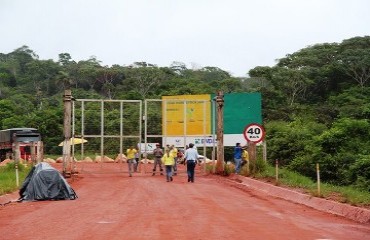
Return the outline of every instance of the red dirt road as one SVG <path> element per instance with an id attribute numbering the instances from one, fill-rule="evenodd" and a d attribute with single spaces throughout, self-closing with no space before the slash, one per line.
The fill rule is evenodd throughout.
<path id="1" fill-rule="evenodd" d="M 77 180 L 71 183 L 79 198 L 75 200 L 13 203 L 0 207 L 0 239 L 4 240 L 29 239 L 110 239 L 259 239 L 352 239 L 370 239 L 370 225 L 358 223 L 344 218 L 325 213 L 303 206 L 268 196 L 256 191 L 243 191 L 224 184 L 221 178 L 196 175 L 195 183 L 188 183 L 186 175 L 183 171 L 175 177 L 173 182 L 166 182 L 164 176 L 136 173 L 130 178 L 127 173 L 82 173 Z M 107 164 L 114 169 L 118 164 Z"/>

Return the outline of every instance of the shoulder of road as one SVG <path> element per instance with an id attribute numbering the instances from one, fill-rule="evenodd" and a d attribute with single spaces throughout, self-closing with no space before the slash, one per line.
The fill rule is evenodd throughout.
<path id="1" fill-rule="evenodd" d="M 370 224 L 370 210 L 363 208 L 358 207 L 347 204 L 312 196 L 307 194 L 302 193 L 268 183 L 250 178 L 238 175 L 234 175 L 228 178 L 221 177 L 222 181 L 231 186 L 236 187 L 241 189 L 245 188 L 253 190 L 262 192 L 272 196 L 296 203 L 300 204 L 325 212 L 333 214 L 340 216 L 362 223 Z"/>

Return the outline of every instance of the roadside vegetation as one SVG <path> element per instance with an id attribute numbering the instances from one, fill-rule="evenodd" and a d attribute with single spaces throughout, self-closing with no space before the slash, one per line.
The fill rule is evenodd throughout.
<path id="1" fill-rule="evenodd" d="M 276 167 L 261 160 L 257 160 L 257 164 L 250 164 L 250 170 L 248 171 L 245 165 L 241 171 L 241 175 L 252 177 L 258 180 L 264 181 L 278 186 L 287 188 L 317 197 L 323 198 L 360 207 L 370 208 L 370 192 L 365 190 L 362 188 L 358 188 L 351 186 L 340 186 L 327 183 L 320 183 L 320 194 L 318 189 L 317 179 L 313 179 L 286 168 L 279 168 L 276 172 Z M 226 174 L 231 174 L 233 171 L 233 167 L 226 167 Z M 252 170 L 257 168 L 257 171 Z"/>
<path id="2" fill-rule="evenodd" d="M 320 194 L 318 188 L 316 166 L 314 163 L 304 168 L 308 171 L 313 173 L 307 176 L 286 165 L 284 165 L 284 161 L 278 161 L 283 163 L 276 168 L 276 162 L 268 161 L 263 161 L 263 151 L 262 146 L 256 148 L 257 159 L 256 162 L 250 161 L 249 170 L 245 164 L 241 170 L 240 175 L 253 178 L 262 181 L 278 186 L 296 191 L 313 196 L 327 199 L 343 203 L 347 203 L 356 206 L 370 209 L 370 194 L 369 185 L 364 184 L 350 185 L 343 185 L 330 183 L 329 181 L 322 181 L 322 176 L 329 175 L 324 171 L 327 171 L 325 167 L 322 170 L 319 163 L 320 175 Z M 225 159 L 228 159 L 229 163 L 225 165 L 224 174 L 225 176 L 229 176 L 235 172 L 235 169 L 232 158 L 232 149 L 230 148 L 225 151 Z M 213 171 L 213 167 L 209 165 L 206 170 L 210 173 Z M 359 173 L 359 175 L 368 173 L 366 168 L 364 168 L 364 172 Z"/>
<path id="3" fill-rule="evenodd" d="M 15 163 L 9 163 L 4 166 L 0 166 L 0 195 L 2 195 L 13 192 L 20 188 L 24 180 L 28 174 L 31 169 L 31 166 L 28 166 L 21 164 L 18 165 L 19 179 L 19 187 L 17 186 L 16 177 Z"/>

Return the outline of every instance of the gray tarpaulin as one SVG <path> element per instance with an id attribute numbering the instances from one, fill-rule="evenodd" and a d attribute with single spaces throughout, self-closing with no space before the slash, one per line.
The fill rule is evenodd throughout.
<path id="1" fill-rule="evenodd" d="M 49 200 L 73 200 L 77 198 L 77 195 L 64 178 L 58 171 L 47 163 L 41 162 L 33 167 L 33 168 L 25 179 L 20 190 L 20 201 L 26 201 Z"/>

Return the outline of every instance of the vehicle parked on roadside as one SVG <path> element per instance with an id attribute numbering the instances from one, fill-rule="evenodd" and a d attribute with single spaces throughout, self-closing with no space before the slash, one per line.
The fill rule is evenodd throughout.
<path id="1" fill-rule="evenodd" d="M 20 157 L 26 160 L 31 156 L 31 147 L 35 145 L 32 144 L 41 141 L 41 135 L 37 129 L 33 128 L 12 128 L 10 129 L 0 130 L 0 162 L 8 158 L 12 158 L 14 151 L 15 143 L 19 143 Z"/>

